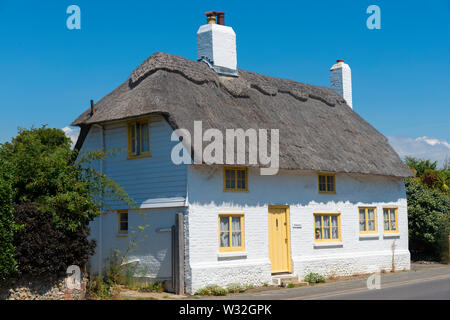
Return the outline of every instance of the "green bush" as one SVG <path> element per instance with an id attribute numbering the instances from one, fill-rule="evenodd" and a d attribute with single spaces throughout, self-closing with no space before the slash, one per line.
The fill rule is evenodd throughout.
<path id="1" fill-rule="evenodd" d="M 450 231 L 450 196 L 436 189 L 430 188 L 420 182 L 420 180 L 408 178 L 405 182 L 407 196 L 408 208 L 409 240 L 409 247 L 411 254 L 412 260 L 439 260 L 442 251 L 445 250 L 445 242 Z"/>
<path id="2" fill-rule="evenodd" d="M 224 296 L 228 294 L 227 290 L 221 287 L 216 285 L 212 285 L 210 288 L 211 294 L 214 296 Z"/>
<path id="3" fill-rule="evenodd" d="M 13 238 L 16 227 L 14 221 L 12 205 L 12 189 L 10 184 L 5 180 L 4 173 L 0 172 L 0 282 L 10 277 L 10 275 L 16 271 L 17 265 L 14 256 L 15 250 L 13 244 Z"/>
<path id="4" fill-rule="evenodd" d="M 231 283 L 227 285 L 226 288 L 230 293 L 238 293 L 245 292 L 247 288 L 239 283 Z"/>
<path id="5" fill-rule="evenodd" d="M 324 283 L 325 281 L 325 277 L 317 273 L 310 272 L 310 273 L 305 276 L 305 281 L 311 283 Z"/>
<path id="6" fill-rule="evenodd" d="M 228 292 L 227 289 L 225 289 L 217 285 L 209 285 L 203 288 L 202 288 L 195 292 L 195 295 L 208 296 L 208 295 L 219 296 L 223 296 L 227 295 Z"/>
<path id="7" fill-rule="evenodd" d="M 20 275 L 44 276 L 51 275 L 65 275 L 68 266 L 73 265 L 77 265 L 82 268 L 86 265 L 90 255 L 94 253 L 95 241 L 88 241 L 89 230 L 87 226 L 81 226 L 77 230 L 73 231 L 62 229 L 58 229 L 52 215 L 48 213 L 42 213 L 35 205 L 28 203 L 23 204 L 14 206 L 14 212 L 15 222 L 23 227 L 14 234 L 15 257 L 18 263 L 18 270 Z"/>

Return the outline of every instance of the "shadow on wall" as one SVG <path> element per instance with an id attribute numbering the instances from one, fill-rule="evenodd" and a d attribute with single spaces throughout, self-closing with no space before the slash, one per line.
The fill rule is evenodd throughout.
<path id="1" fill-rule="evenodd" d="M 258 207 L 277 204 L 306 207 L 331 206 L 363 205 L 377 202 L 388 203 L 396 203 L 406 198 L 404 183 L 402 178 L 353 174 L 336 174 L 336 194 L 319 194 L 318 190 L 317 173 L 293 171 L 280 171 L 278 175 L 272 176 L 260 176 L 258 169 L 249 169 L 249 192 L 223 192 L 222 169 L 215 168 L 205 169 L 192 169 L 193 182 L 188 189 L 190 204 L 221 207 L 219 206 L 244 206 Z"/>

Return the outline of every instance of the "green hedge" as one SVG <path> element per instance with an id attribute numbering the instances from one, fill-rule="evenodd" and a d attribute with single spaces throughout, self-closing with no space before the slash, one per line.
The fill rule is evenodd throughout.
<path id="1" fill-rule="evenodd" d="M 435 189 L 432 189 L 420 183 L 417 178 L 413 179 L 405 179 L 408 207 L 409 239 L 409 247 L 411 254 L 412 260 L 440 260 L 442 252 L 449 246 L 444 243 L 447 241 L 450 230 L 450 196 Z"/>
<path id="2" fill-rule="evenodd" d="M 12 187 L 2 174 L 0 174 L 0 281 L 7 279 L 18 268 L 14 256 L 15 250 L 13 244 L 14 231 L 16 229 L 14 221 L 12 205 Z"/>

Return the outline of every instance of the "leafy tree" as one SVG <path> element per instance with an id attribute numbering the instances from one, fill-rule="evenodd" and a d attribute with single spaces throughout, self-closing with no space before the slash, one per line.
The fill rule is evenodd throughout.
<path id="1" fill-rule="evenodd" d="M 416 178 L 406 178 L 405 183 L 407 196 L 408 208 L 409 238 L 409 246 L 413 259 L 428 259 L 437 260 L 442 251 L 442 244 L 446 242 L 441 240 L 446 239 L 450 231 L 450 197 L 446 194 L 437 189 L 430 188 L 423 184 Z"/>
<path id="2" fill-rule="evenodd" d="M 12 206 L 12 189 L 10 184 L 5 177 L 6 172 L 0 171 L 0 281 L 7 279 L 16 269 L 17 267 L 14 257 L 15 250 L 13 244 L 13 237 L 16 226 L 14 222 Z"/>
<path id="3" fill-rule="evenodd" d="M 73 159 L 77 156 L 76 151 L 71 151 L 71 140 L 67 138 L 62 130 L 43 127 L 36 129 L 20 129 L 17 137 L 13 138 L 11 143 L 5 143 L 0 148 L 0 161 L 3 169 L 11 173 L 11 182 L 14 192 L 13 202 L 17 204 L 24 203 L 34 203 L 38 208 L 40 212 L 52 214 L 57 227 L 73 231 L 86 224 L 101 213 L 101 208 L 108 208 L 105 199 L 113 199 L 125 202 L 128 206 L 133 206 L 133 202 L 126 194 L 123 189 L 105 175 L 96 171 L 90 164 L 94 161 L 103 159 L 108 153 L 97 151 L 79 155 L 79 159 L 74 163 Z"/>
<path id="4" fill-rule="evenodd" d="M 110 152 L 97 151 L 81 154 L 71 150 L 71 143 L 62 130 L 43 127 L 39 128 L 19 129 L 18 135 L 10 142 L 0 145 L 0 186 L 0 243 L 1 247 L 0 260 L 0 274 L 10 274 L 17 267 L 11 256 L 15 255 L 19 264 L 18 269 L 22 272 L 29 272 L 35 275 L 55 272 L 71 261 L 75 263 L 87 261 L 87 256 L 92 253 L 91 246 L 86 239 L 88 232 L 87 226 L 90 221 L 108 208 L 107 201 L 116 200 L 132 207 L 135 205 L 122 188 L 104 174 L 95 170 L 94 162 L 105 158 Z M 13 215 L 17 218 L 23 229 L 18 231 L 14 222 Z M 16 254 L 12 245 L 14 231 L 17 231 L 13 242 L 17 247 Z M 53 261 L 55 267 L 45 263 L 45 259 Z M 80 251 L 73 247 L 71 241 L 79 245 Z M 57 242 L 52 246 L 48 241 L 47 237 Z M 39 227 L 46 231 L 38 232 Z M 15 204 L 15 212 L 11 209 Z M 21 239 L 29 239 L 24 243 Z M 29 238 L 33 234 L 33 239 Z"/>
<path id="5" fill-rule="evenodd" d="M 425 170 L 436 170 L 437 165 L 437 161 L 431 162 L 429 159 L 425 160 L 413 157 L 407 157 L 409 156 L 405 157 L 405 162 L 408 166 L 409 168 L 413 169 L 416 173 L 416 177 L 421 177 L 425 172 Z"/>

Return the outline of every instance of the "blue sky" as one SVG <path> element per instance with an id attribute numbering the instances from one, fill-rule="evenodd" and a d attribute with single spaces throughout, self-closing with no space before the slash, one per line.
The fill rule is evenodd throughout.
<path id="1" fill-rule="evenodd" d="M 17 133 L 17 127 L 39 126 L 45 124 L 51 127 L 64 128 L 88 107 L 90 99 L 99 100 L 128 78 L 132 70 L 155 51 L 164 51 L 196 60 L 196 31 L 205 21 L 204 12 L 211 10 L 226 11 L 225 23 L 233 27 L 237 35 L 238 67 L 260 73 L 329 87 L 329 69 L 337 59 L 345 59 L 352 69 L 354 110 L 386 136 L 401 156 L 410 154 L 442 160 L 450 150 L 450 1 L 293 1 L 262 2 L 258 1 L 126 1 L 40 1 L 0 0 L 0 104 L 2 112 L 0 119 L 0 143 L 7 141 Z M 81 30 L 68 30 L 66 26 L 66 9 L 71 3 L 81 7 Z M 366 7 L 376 3 L 381 9 L 381 30 L 369 30 L 366 26 Z"/>

